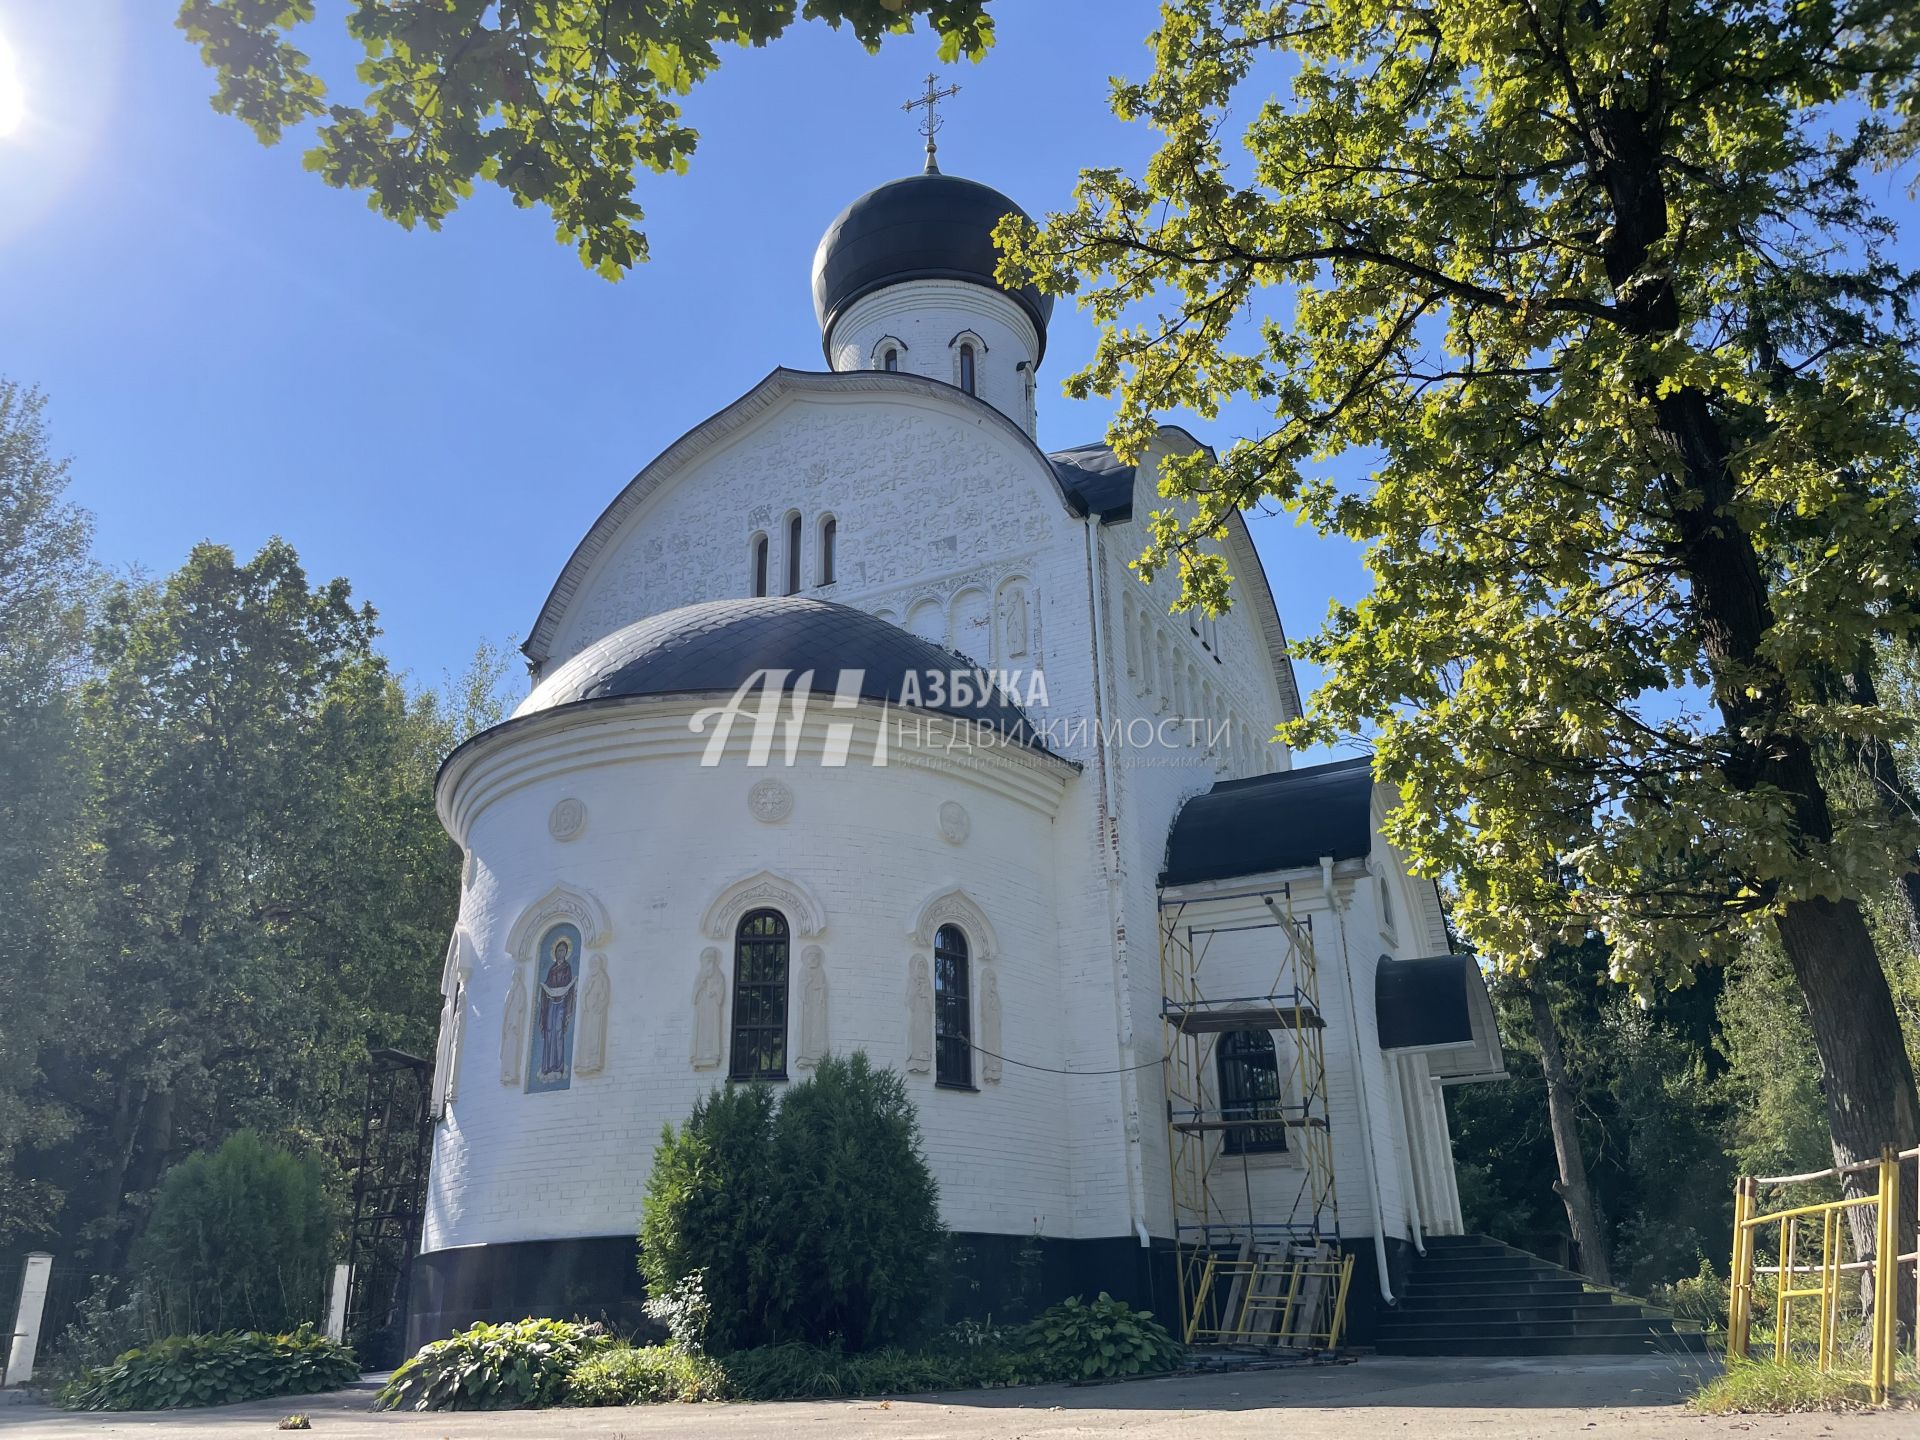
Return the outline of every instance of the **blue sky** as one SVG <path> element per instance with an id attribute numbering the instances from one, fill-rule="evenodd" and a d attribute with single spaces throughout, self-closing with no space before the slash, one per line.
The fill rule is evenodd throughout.
<path id="1" fill-rule="evenodd" d="M 97 552 L 108 565 L 166 573 L 203 537 L 248 553 L 273 533 L 292 541 L 316 578 L 341 574 L 381 612 L 388 655 L 425 684 L 462 668 L 477 642 L 523 636 L 571 547 L 611 497 L 655 453 L 778 365 L 823 366 L 807 287 L 818 235 L 848 199 L 921 164 L 921 140 L 900 107 L 937 63 L 930 35 L 905 37 L 871 57 L 847 34 L 803 24 L 769 49 L 736 51 L 686 105 L 702 139 L 689 176 L 639 179 L 654 259 L 617 285 L 595 278 L 553 237 L 549 220 L 485 188 L 438 233 L 403 231 L 301 169 L 295 145 L 269 150 L 207 104 L 213 78 L 171 23 L 173 0 L 0 0 L 0 22 L 28 93 L 29 123 L 0 153 L 0 372 L 47 389 L 56 446 L 74 459 L 73 496 L 98 516 Z M 999 186 L 1033 212 L 1065 204 L 1080 166 L 1140 161 L 1151 137 L 1107 115 L 1107 76 L 1144 73 L 1155 6 L 1145 0 L 1027 0 L 998 7 L 1001 42 L 982 64 L 943 67 L 962 86 L 940 138 L 943 168 Z M 1360 594 L 1366 578 L 1352 550 L 1270 517 L 1253 525 L 1290 632 L 1311 630 L 1332 596 Z M 1041 392 L 1041 442 L 1053 449 L 1099 437 L 1106 408 L 1062 398 L 1058 382 L 1091 352 L 1091 323 L 1066 304 L 1054 318 Z M 322 21 L 303 37 L 328 74 L 343 75 L 353 58 L 340 25 Z"/>

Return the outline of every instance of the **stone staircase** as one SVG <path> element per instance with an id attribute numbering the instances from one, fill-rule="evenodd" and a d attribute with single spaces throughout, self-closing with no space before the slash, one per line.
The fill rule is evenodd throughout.
<path id="1" fill-rule="evenodd" d="M 1416 1257 L 1395 1309 L 1383 1316 L 1374 1346 L 1381 1355 L 1426 1356 L 1535 1356 L 1701 1352 L 1705 1345 L 1700 1334 L 1676 1330 L 1672 1316 L 1651 1306 L 1587 1288 L 1581 1276 L 1531 1254 L 1484 1236 L 1428 1236 L 1425 1257 Z"/>

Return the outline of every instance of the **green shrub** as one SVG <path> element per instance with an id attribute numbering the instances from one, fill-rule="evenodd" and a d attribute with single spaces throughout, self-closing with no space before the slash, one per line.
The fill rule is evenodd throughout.
<path id="1" fill-rule="evenodd" d="M 729 1087 L 701 1100 L 678 1133 L 669 1126 L 654 1157 L 641 1230 L 641 1267 L 653 1295 L 665 1295 L 694 1273 L 704 1272 L 708 1344 L 717 1352 L 796 1342 L 860 1351 L 888 1345 L 907 1334 L 925 1313 L 936 1286 L 944 1231 L 938 1218 L 937 1189 L 920 1149 L 917 1118 L 900 1077 L 856 1055 L 824 1060 L 810 1079 L 789 1087 L 777 1102 L 767 1086 Z"/>
<path id="2" fill-rule="evenodd" d="M 754 1085 L 717 1088 L 699 1101 L 678 1133 L 668 1125 L 653 1156 L 640 1229 L 640 1267 L 651 1295 L 664 1297 L 693 1274 L 701 1274 L 709 1315 L 707 1343 L 718 1350 L 749 1342 L 762 1299 L 771 1196 L 768 1166 L 775 1099 L 770 1087 Z"/>
<path id="3" fill-rule="evenodd" d="M 317 1317 L 322 1303 L 337 1220 L 329 1167 L 319 1156 L 297 1157 L 244 1130 L 228 1138 L 215 1152 L 192 1155 L 166 1172 L 132 1261 L 143 1276 L 162 1331 L 178 1334 L 242 1331 L 280 1332 Z"/>
<path id="4" fill-rule="evenodd" d="M 708 1357 L 667 1346 L 638 1347 L 618 1345 L 591 1356 L 574 1369 L 567 1386 L 566 1404 L 584 1406 L 611 1406 L 671 1402 L 694 1402 L 730 1398 L 726 1374 L 719 1363 Z"/>
<path id="5" fill-rule="evenodd" d="M 564 1397 L 570 1375 L 578 1366 L 614 1342 L 598 1324 L 528 1319 L 504 1324 L 477 1323 L 447 1339 L 427 1345 L 398 1368 L 375 1399 L 375 1408 L 425 1411 L 551 1407 Z"/>
<path id="6" fill-rule="evenodd" d="M 796 1343 L 737 1351 L 723 1359 L 677 1352 L 671 1346 L 613 1347 L 587 1360 L 575 1370 L 567 1388 L 567 1404 L 599 1406 L 718 1400 L 776 1400 L 918 1393 L 1017 1383 L 1024 1378 L 1023 1362 L 1004 1350 L 981 1348 L 934 1352 L 887 1349 L 853 1354 Z"/>
<path id="7" fill-rule="evenodd" d="M 49 1387 L 57 1391 L 87 1382 L 87 1372 L 110 1365 L 118 1356 L 162 1338 L 150 1296 L 137 1285 L 122 1299 L 112 1276 L 94 1276 L 70 1323 L 60 1331 L 48 1354 L 35 1370 Z"/>
<path id="8" fill-rule="evenodd" d="M 1059 1379 L 1109 1378 L 1167 1371 L 1181 1363 L 1182 1349 L 1147 1311 L 1136 1311 L 1103 1292 L 1090 1305 L 1076 1296 L 1048 1309 L 1028 1327 L 1023 1336 L 1028 1360 L 1040 1374 Z"/>
<path id="9" fill-rule="evenodd" d="M 1683 1278 L 1668 1286 L 1655 1287 L 1649 1298 L 1656 1304 L 1670 1309 L 1676 1318 L 1695 1322 L 1708 1331 L 1725 1331 L 1728 1321 L 1729 1287 L 1727 1279 L 1719 1276 L 1710 1260 L 1702 1258 L 1696 1276 Z"/>
<path id="10" fill-rule="evenodd" d="M 121 1355 L 113 1364 L 93 1369 L 61 1396 L 62 1403 L 73 1409 L 104 1411 L 144 1410 L 215 1405 L 274 1396 L 316 1393 L 340 1388 L 356 1380 L 360 1372 L 350 1350 L 304 1326 L 290 1334 L 270 1335 L 255 1333 L 174 1336 Z"/>

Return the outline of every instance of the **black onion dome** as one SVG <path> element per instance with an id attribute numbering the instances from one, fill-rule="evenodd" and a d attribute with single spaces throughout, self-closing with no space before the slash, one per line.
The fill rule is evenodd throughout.
<path id="1" fill-rule="evenodd" d="M 792 690 L 799 675 L 812 670 L 811 705 L 819 711 L 830 707 L 843 671 L 861 671 L 858 692 L 865 699 L 900 703 L 909 673 L 914 673 L 919 707 L 989 726 L 1001 735 L 1043 749 L 1020 708 L 996 692 L 955 705 L 951 680 L 955 671 L 978 677 L 975 662 L 850 606 L 804 597 L 735 598 L 687 606 L 644 619 L 589 645 L 545 678 L 515 712 L 515 719 L 565 706 L 620 697 L 734 693 L 760 670 L 787 670 L 784 689 Z M 975 678 L 966 689 L 983 689 Z"/>
<path id="2" fill-rule="evenodd" d="M 994 279 L 999 257 L 992 240 L 993 227 L 1008 213 L 1030 218 L 1012 200 L 986 184 L 930 171 L 889 182 L 853 200 L 828 227 L 815 253 L 812 284 L 816 314 L 824 335 L 848 305 L 884 286 L 909 280 L 942 279 L 974 283 L 1006 293 L 1034 320 L 1043 353 L 1053 299 L 1032 286 L 1009 292 Z"/>

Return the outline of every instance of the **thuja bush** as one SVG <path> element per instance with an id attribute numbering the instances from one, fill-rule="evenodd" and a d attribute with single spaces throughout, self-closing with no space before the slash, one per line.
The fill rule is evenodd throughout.
<path id="1" fill-rule="evenodd" d="M 253 1333 L 175 1336 L 126 1352 L 110 1365 L 92 1369 L 60 1397 L 69 1408 L 102 1411 L 144 1410 L 216 1405 L 274 1396 L 316 1393 L 341 1388 L 358 1379 L 359 1369 L 350 1350 L 306 1326 L 282 1336 Z"/>
<path id="2" fill-rule="evenodd" d="M 321 1156 L 297 1156 L 244 1130 L 231 1136 L 215 1152 L 195 1154 L 166 1171 L 133 1258 L 163 1333 L 282 1332 L 319 1317 L 336 1223 L 333 1173 Z"/>
<path id="3" fill-rule="evenodd" d="M 445 1340 L 429 1344 L 397 1369 L 375 1399 L 375 1408 L 426 1411 L 533 1408 L 555 1405 L 566 1396 L 571 1376 L 580 1366 L 613 1344 L 613 1338 L 600 1325 L 544 1319 L 529 1319 L 505 1324 L 477 1323 Z"/>
<path id="4" fill-rule="evenodd" d="M 944 1232 L 939 1220 L 937 1188 L 921 1151 L 917 1117 L 900 1077 L 857 1054 L 823 1061 L 812 1076 L 776 1097 L 764 1086 L 728 1087 L 705 1097 L 678 1131 L 668 1127 L 655 1154 L 643 1213 L 640 1266 L 654 1295 L 665 1295 L 694 1273 L 703 1275 L 708 1347 L 719 1352 L 796 1342 L 856 1352 L 887 1346 L 908 1335 L 925 1314 L 936 1285 Z"/>

